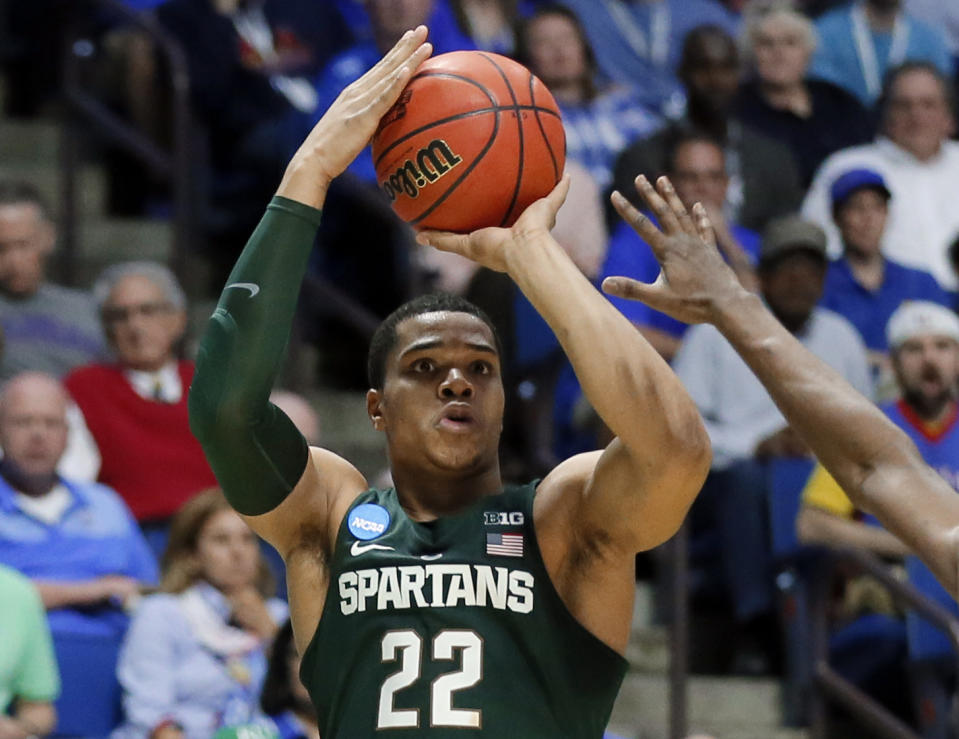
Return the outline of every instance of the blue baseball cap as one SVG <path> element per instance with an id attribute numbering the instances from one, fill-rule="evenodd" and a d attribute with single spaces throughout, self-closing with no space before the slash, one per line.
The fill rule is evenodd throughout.
<path id="1" fill-rule="evenodd" d="M 844 203 L 848 197 L 858 190 L 866 188 L 878 191 L 888 200 L 891 194 L 882 176 L 876 171 L 865 168 L 857 168 L 845 172 L 833 181 L 830 192 L 833 210 Z"/>

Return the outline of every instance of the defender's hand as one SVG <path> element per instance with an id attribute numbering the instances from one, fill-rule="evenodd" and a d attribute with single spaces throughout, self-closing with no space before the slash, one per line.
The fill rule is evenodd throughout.
<path id="1" fill-rule="evenodd" d="M 428 31 L 424 25 L 407 32 L 375 66 L 343 90 L 312 130 L 292 160 L 279 190 L 280 194 L 302 200 L 298 192 L 297 173 L 313 179 L 325 189 L 331 180 L 343 172 L 370 141 L 382 117 L 394 103 L 419 65 L 429 57 L 433 47 L 426 40 Z"/>
<path id="2" fill-rule="evenodd" d="M 416 236 L 418 243 L 432 246 L 440 250 L 458 254 L 494 271 L 509 272 L 511 261 L 522 257 L 522 250 L 535 240 L 548 235 L 555 224 L 556 213 L 564 202 L 569 189 L 570 177 L 565 173 L 561 180 L 547 196 L 532 203 L 510 228 L 488 227 L 467 234 L 433 231 L 422 231 Z"/>
<path id="3" fill-rule="evenodd" d="M 716 315 L 716 307 L 724 301 L 745 293 L 736 276 L 720 255 L 712 228 L 704 207 L 699 202 L 694 206 L 692 216 L 688 213 L 666 177 L 659 178 L 656 190 L 642 174 L 636 180 L 637 189 L 655 214 L 660 224 L 659 229 L 618 192 L 614 192 L 611 199 L 617 211 L 651 247 L 662 269 L 655 283 L 647 284 L 622 276 L 605 278 L 602 288 L 606 293 L 623 298 L 637 300 L 686 323 L 712 322 Z"/>

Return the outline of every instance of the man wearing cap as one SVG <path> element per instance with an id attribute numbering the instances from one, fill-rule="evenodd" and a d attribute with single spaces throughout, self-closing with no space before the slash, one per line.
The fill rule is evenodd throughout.
<path id="1" fill-rule="evenodd" d="M 890 192 L 882 176 L 873 169 L 856 168 L 845 171 L 831 185 L 832 216 L 841 236 L 843 254 L 829 264 L 821 305 L 842 315 L 856 327 L 870 352 L 870 361 L 876 371 L 887 366 L 886 326 L 890 317 L 904 300 L 926 300 L 948 306 L 952 299 L 928 272 L 909 267 L 884 257 L 881 250 L 882 235 L 887 221 Z"/>
<path id="2" fill-rule="evenodd" d="M 901 398 L 881 406 L 885 415 L 907 434 L 916 445 L 925 461 L 931 466 L 955 489 L 959 489 L 959 411 L 955 396 L 959 373 L 959 318 L 949 309 L 928 301 L 906 302 L 894 312 L 888 323 L 887 332 L 893 367 Z M 903 543 L 883 530 L 864 530 L 865 523 L 837 525 L 833 519 L 837 517 L 845 522 L 853 517 L 855 508 L 832 477 L 821 467 L 817 467 L 804 493 L 804 509 L 798 521 L 799 536 L 807 541 L 836 545 L 862 546 L 883 555 L 902 556 L 910 551 Z"/>
<path id="3" fill-rule="evenodd" d="M 891 195 L 888 219 L 882 238 L 883 250 L 886 257 L 931 273 L 944 289 L 955 289 L 958 281 L 948 261 L 947 247 L 959 232 L 959 207 L 955 204 L 959 189 L 959 142 L 949 140 L 956 128 L 953 94 L 948 79 L 931 64 L 909 61 L 890 71 L 879 102 L 879 135 L 874 142 L 841 150 L 829 156 L 818 169 L 802 206 L 802 214 L 822 227 L 827 232 L 831 256 L 838 256 L 842 250 L 840 235 L 831 215 L 831 187 L 839 176 L 851 169 L 866 168 L 880 173 Z"/>
<path id="4" fill-rule="evenodd" d="M 746 642 L 771 622 L 772 584 L 766 520 L 766 464 L 772 457 L 808 455 L 808 448 L 791 429 L 759 381 L 712 325 L 695 325 L 687 331 L 673 365 L 701 412 L 713 447 L 713 462 L 709 476 L 692 512 L 693 518 L 710 522 L 719 533 L 723 577 L 742 635 L 744 660 L 743 671 L 752 671 L 756 649 Z M 816 306 L 821 296 L 827 264 L 825 237 L 820 228 L 793 215 L 773 221 L 762 236 L 758 270 L 762 299 L 784 327 L 812 352 L 829 364 L 861 392 L 871 396 L 871 384 L 865 348 L 854 327 L 837 314 Z"/>

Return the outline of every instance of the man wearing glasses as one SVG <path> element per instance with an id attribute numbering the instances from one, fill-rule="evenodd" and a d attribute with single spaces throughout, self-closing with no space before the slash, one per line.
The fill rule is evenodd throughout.
<path id="1" fill-rule="evenodd" d="M 188 427 L 186 396 L 193 374 L 193 362 L 178 359 L 178 350 L 186 328 L 186 298 L 174 275 L 164 266 L 149 262 L 133 262 L 111 266 L 98 278 L 93 288 L 105 334 L 116 358 L 110 363 L 91 363 L 72 372 L 64 382 L 79 408 L 102 459 L 98 480 L 116 489 L 132 510 L 154 551 L 161 554 L 165 544 L 168 520 L 184 502 L 200 491 L 217 483 Z"/>

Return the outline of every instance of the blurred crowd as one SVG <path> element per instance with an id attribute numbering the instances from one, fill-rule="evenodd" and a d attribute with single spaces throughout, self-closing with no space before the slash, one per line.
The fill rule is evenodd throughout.
<path id="1" fill-rule="evenodd" d="M 0 53 L 7 117 L 57 115 L 65 21 L 85 29 L 92 45 L 85 74 L 113 112 L 162 145 L 170 144 L 171 89 L 155 39 L 127 21 L 121 4 L 154 24 L 184 51 L 190 80 L 195 259 L 211 277 L 198 282 L 150 260 L 112 264 L 89 285 L 51 279 L 57 258 L 57 210 L 28 178 L 10 178 L 0 159 L 0 448 L 0 632 L 0 694 L 0 739 L 51 735 L 165 739 L 319 736 L 288 625 L 282 564 L 227 504 L 188 426 L 185 400 L 192 377 L 189 302 L 210 301 L 258 220 L 294 149 L 343 88 L 366 70 L 409 28 L 427 23 L 436 53 L 473 48 L 513 56 L 548 85 L 562 113 L 572 185 L 554 234 L 590 281 L 621 274 L 652 283 L 660 270 L 650 250 L 608 204 L 614 188 L 642 208 L 633 179 L 668 175 L 687 208 L 700 201 L 709 215 L 720 250 L 743 284 L 760 295 L 782 324 L 910 435 L 928 462 L 959 489 L 959 141 L 959 3 L 938 0 L 238 0 L 37 0 L 0 6 Z M 819 559 L 796 554 L 843 546 L 865 550 L 959 618 L 959 611 L 899 541 L 853 504 L 814 459 L 743 362 L 712 327 L 689 327 L 641 304 L 612 300 L 674 368 L 704 416 L 713 447 L 713 467 L 688 521 L 695 669 L 736 675 L 775 675 L 802 687 L 804 638 L 783 585 L 783 573 L 815 581 Z M 331 188 L 307 280 L 328 290 L 304 290 L 294 348 L 315 360 L 293 386 L 273 396 L 313 444 L 320 444 L 320 424 L 365 422 L 318 418 L 308 398 L 318 386 L 361 390 L 367 332 L 322 298 L 334 286 L 356 313 L 380 318 L 415 293 L 440 290 L 464 295 L 488 311 L 503 338 L 507 410 L 502 447 L 504 477 L 518 482 L 541 476 L 563 458 L 608 443 L 609 433 L 589 406 L 555 336 L 507 277 L 421 246 L 388 208 L 367 150 Z M 837 576 L 828 603 L 832 659 L 840 672 L 925 737 L 957 737 L 951 715 L 957 663 L 949 645 L 859 571 Z M 172 193 L 118 147 L 100 142 L 87 149 L 108 174 L 112 215 L 169 218 Z M 664 551 L 637 560 L 637 575 L 655 583 L 658 617 L 669 621 L 670 570 Z"/>

